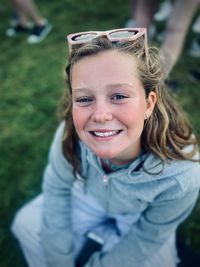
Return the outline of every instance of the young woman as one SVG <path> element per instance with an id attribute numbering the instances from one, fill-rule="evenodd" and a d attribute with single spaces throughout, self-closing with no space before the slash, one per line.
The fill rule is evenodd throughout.
<path id="1" fill-rule="evenodd" d="M 130 28 L 101 32 L 76 33 L 68 36 L 69 50 L 69 63 L 67 69 L 69 92 L 65 100 L 63 120 L 59 126 L 52 144 L 48 163 L 44 173 L 43 194 L 24 206 L 17 214 L 12 226 L 12 231 L 19 241 L 29 266 L 34 267 L 113 267 L 161 267 L 175 267 L 178 261 L 175 245 L 175 236 L 177 228 L 188 216 L 194 207 L 197 199 L 200 185 L 200 168 L 197 142 L 192 129 L 183 113 L 164 85 L 157 49 L 147 48 L 145 29 Z"/>

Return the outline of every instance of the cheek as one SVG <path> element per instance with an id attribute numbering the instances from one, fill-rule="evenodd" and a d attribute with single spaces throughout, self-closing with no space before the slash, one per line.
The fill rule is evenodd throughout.
<path id="1" fill-rule="evenodd" d="M 119 119 L 121 119 L 125 122 L 124 123 L 130 126 L 134 126 L 138 125 L 143 124 L 145 116 L 145 109 L 144 109 L 142 104 L 141 103 L 137 105 L 134 105 L 136 104 L 131 105 L 126 108 L 122 110 L 118 114 Z"/>
<path id="2" fill-rule="evenodd" d="M 86 120 L 85 115 L 85 114 L 80 107 L 73 107 L 72 110 L 72 114 L 74 125 L 76 129 L 77 132 L 81 130 L 84 126 Z"/>

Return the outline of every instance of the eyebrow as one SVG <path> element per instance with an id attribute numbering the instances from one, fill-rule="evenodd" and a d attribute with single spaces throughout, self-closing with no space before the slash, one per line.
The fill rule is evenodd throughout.
<path id="1" fill-rule="evenodd" d="M 128 83 L 117 83 L 115 84 L 110 84 L 105 88 L 115 89 L 117 86 L 117 88 L 121 88 L 126 87 L 133 88 L 133 85 Z"/>
<path id="2" fill-rule="evenodd" d="M 117 83 L 115 84 L 108 84 L 106 87 L 106 89 L 115 89 L 117 86 L 117 88 L 121 88 L 126 87 L 131 88 L 135 87 L 131 84 L 127 83 Z M 71 91 L 82 92 L 88 91 L 91 89 L 87 88 L 84 88 L 85 87 L 81 88 L 75 88 Z"/>
<path id="3" fill-rule="evenodd" d="M 77 88 L 73 89 L 72 87 L 72 91 L 80 92 L 84 91 L 83 92 L 90 90 L 87 88 Z"/>

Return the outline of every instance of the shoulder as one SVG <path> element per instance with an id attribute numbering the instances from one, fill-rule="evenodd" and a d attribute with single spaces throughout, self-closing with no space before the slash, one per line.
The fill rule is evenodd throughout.
<path id="1" fill-rule="evenodd" d="M 65 137 L 65 126 L 66 124 L 63 120 L 58 126 L 56 130 L 54 135 L 53 140 L 50 151 L 50 156 L 52 155 L 56 158 L 60 160 L 60 161 L 67 162 L 67 160 L 64 155 L 63 152 L 63 141 Z M 78 140 L 77 139 L 76 146 L 76 152 L 80 158 L 80 161 L 83 163 L 81 164 L 85 164 L 86 161 L 91 152 L 89 149 L 82 141 Z"/>
<path id="2" fill-rule="evenodd" d="M 186 160 L 181 160 L 183 161 L 179 161 L 173 164 L 172 162 L 172 164 L 173 169 L 177 169 L 176 174 L 175 172 L 174 178 L 179 186 L 182 192 L 190 192 L 200 188 L 200 163 Z M 170 171 L 171 167 L 169 170 Z"/>
<path id="3" fill-rule="evenodd" d="M 49 162 L 50 162 L 52 166 L 57 167 L 57 169 L 69 168 L 70 167 L 71 169 L 71 166 L 65 157 L 63 153 L 63 141 L 65 130 L 65 123 L 63 120 L 58 126 L 54 134 L 52 143 L 51 144 L 49 154 Z"/>
<path id="4" fill-rule="evenodd" d="M 197 162 L 186 160 L 172 160 L 168 162 L 163 163 L 153 155 L 150 154 L 146 159 L 144 163 L 144 167 L 149 173 L 146 174 L 146 181 L 150 181 L 150 182 L 155 189 L 154 193 L 155 193 L 153 198 L 157 197 L 156 198 L 169 200 L 175 198 L 183 197 L 184 195 L 195 191 L 199 191 L 200 185 L 200 166 L 199 162 Z"/>
<path id="5" fill-rule="evenodd" d="M 54 143 L 61 143 L 64 135 L 65 123 L 63 120 L 58 126 L 55 132 L 53 140 Z"/>

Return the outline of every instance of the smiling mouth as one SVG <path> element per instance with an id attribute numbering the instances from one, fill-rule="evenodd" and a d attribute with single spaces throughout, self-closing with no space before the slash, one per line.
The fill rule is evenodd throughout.
<path id="1" fill-rule="evenodd" d="M 88 132 L 94 136 L 99 137 L 103 137 L 101 138 L 106 137 L 115 136 L 122 132 L 122 130 L 115 130 L 111 131 L 90 131 Z"/>

